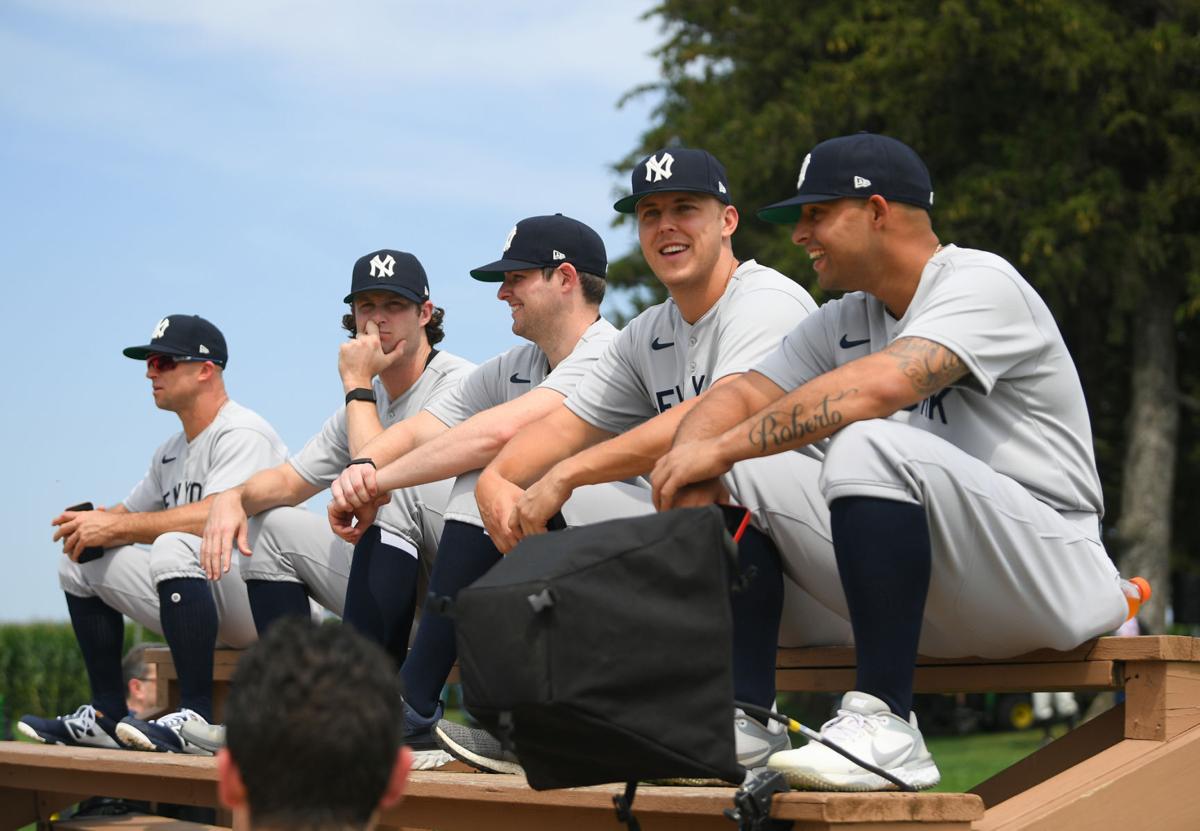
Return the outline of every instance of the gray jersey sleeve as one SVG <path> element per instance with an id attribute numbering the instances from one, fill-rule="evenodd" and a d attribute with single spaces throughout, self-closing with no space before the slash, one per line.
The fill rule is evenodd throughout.
<path id="1" fill-rule="evenodd" d="M 597 360 L 591 372 L 585 375 L 565 403 L 571 411 L 594 427 L 616 434 L 624 432 L 657 415 L 639 369 L 638 334 L 643 328 L 639 323 L 640 315 L 616 336 Z"/>
<path id="2" fill-rule="evenodd" d="M 280 460 L 280 448 L 267 436 L 252 428 L 241 427 L 226 430 L 214 439 L 209 448 L 208 471 L 204 485 L 205 494 L 214 494 L 240 485 L 260 470 L 277 465 Z"/>
<path id="3" fill-rule="evenodd" d="M 728 309 L 722 309 L 721 325 L 717 334 L 717 361 L 712 370 L 710 385 L 724 377 L 753 369 L 761 360 L 779 347 L 782 333 L 786 333 L 800 321 L 807 319 L 816 308 L 806 293 L 790 293 L 774 287 L 759 287 L 739 292 L 730 298 Z"/>
<path id="4" fill-rule="evenodd" d="M 320 431 L 310 439 L 296 455 L 289 459 L 289 463 L 304 480 L 314 486 L 325 487 L 332 483 L 350 461 L 347 434 L 345 408 L 339 408 L 325 423 Z"/>
<path id="5" fill-rule="evenodd" d="M 157 449 L 152 457 L 147 473 L 123 501 L 125 508 L 131 512 L 142 512 L 162 509 L 161 493 L 165 490 L 158 474 L 161 468 L 159 461 L 160 457 L 164 456 L 172 444 L 170 440 Z"/>
<path id="6" fill-rule="evenodd" d="M 826 326 L 828 317 L 836 317 L 834 310 L 840 301 L 832 301 L 803 320 L 789 332 L 774 350 L 752 368 L 766 377 L 785 391 L 791 391 L 835 367 L 834 357 L 830 350 Z"/>
<path id="7" fill-rule="evenodd" d="M 595 366 L 601 356 L 618 335 L 618 330 L 602 318 L 587 330 L 570 354 L 556 366 L 540 384 L 539 388 L 551 390 L 568 397 L 578 386 L 581 381 Z"/>
<path id="8" fill-rule="evenodd" d="M 934 286 L 913 317 L 907 322 L 900 337 L 918 337 L 938 343 L 956 354 L 967 367 L 978 389 L 985 394 L 990 393 L 996 382 L 1020 363 L 1038 354 L 1047 344 L 1047 339 L 1034 322 L 1035 316 L 1015 279 L 998 268 L 976 264 L 968 274 L 957 274 L 954 279 L 941 280 Z"/>
<path id="9" fill-rule="evenodd" d="M 503 362 L 504 354 L 490 359 L 467 374 L 455 388 L 429 402 L 424 408 L 446 425 L 452 427 L 466 420 L 475 414 L 504 401 Z"/>

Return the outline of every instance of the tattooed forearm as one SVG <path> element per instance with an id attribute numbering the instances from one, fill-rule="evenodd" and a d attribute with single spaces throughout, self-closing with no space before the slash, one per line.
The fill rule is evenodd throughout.
<path id="1" fill-rule="evenodd" d="M 848 389 L 836 396 L 825 396 L 805 418 L 805 407 L 798 403 L 788 412 L 769 412 L 753 425 L 748 435 L 749 441 L 763 452 L 778 449 L 795 441 L 804 439 L 837 426 L 843 422 L 844 415 L 837 403 L 844 398 L 857 392 L 857 389 Z"/>
<path id="2" fill-rule="evenodd" d="M 914 392 L 920 396 L 925 397 L 955 382 L 967 374 L 967 369 L 955 353 L 941 345 L 921 338 L 913 337 L 896 339 L 884 352 L 894 360 L 901 371 L 910 381 Z"/>

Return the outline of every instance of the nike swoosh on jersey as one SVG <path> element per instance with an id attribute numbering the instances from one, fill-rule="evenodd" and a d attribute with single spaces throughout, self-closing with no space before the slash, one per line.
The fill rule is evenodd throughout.
<path id="1" fill-rule="evenodd" d="M 855 340 L 849 340 L 848 335 L 843 334 L 839 343 L 840 347 L 844 349 L 850 349 L 870 342 L 870 338 Z"/>
<path id="2" fill-rule="evenodd" d="M 661 343 L 656 335 L 651 344 L 651 349 L 656 351 L 672 347 L 676 344 L 673 342 Z"/>
<path id="3" fill-rule="evenodd" d="M 531 383 L 531 379 L 524 379 L 519 377 L 519 373 L 514 373 L 510 378 L 510 383 L 519 384 L 527 384 Z"/>
<path id="4" fill-rule="evenodd" d="M 162 464 L 167 464 L 176 460 L 178 457 L 168 457 L 164 456 L 160 459 Z"/>

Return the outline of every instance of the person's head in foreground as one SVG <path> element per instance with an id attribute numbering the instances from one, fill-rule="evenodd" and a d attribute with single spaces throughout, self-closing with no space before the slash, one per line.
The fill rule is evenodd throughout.
<path id="1" fill-rule="evenodd" d="M 238 663 L 225 709 L 226 747 L 218 755 L 220 800 L 235 813 L 235 822 L 259 831 L 274 829 L 293 831 L 323 831 L 373 828 L 379 811 L 400 801 L 411 762 L 410 750 L 403 745 L 402 699 L 398 677 L 387 654 L 346 625 L 315 625 L 301 617 L 279 621 Z"/>

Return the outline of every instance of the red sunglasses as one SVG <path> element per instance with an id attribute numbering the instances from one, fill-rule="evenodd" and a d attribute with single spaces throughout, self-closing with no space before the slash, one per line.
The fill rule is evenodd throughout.
<path id="1" fill-rule="evenodd" d="M 174 369 L 179 363 L 194 362 L 202 362 L 205 360 L 198 358 L 178 357 L 162 354 L 150 355 L 146 360 L 147 366 L 159 372 L 166 372 Z"/>

